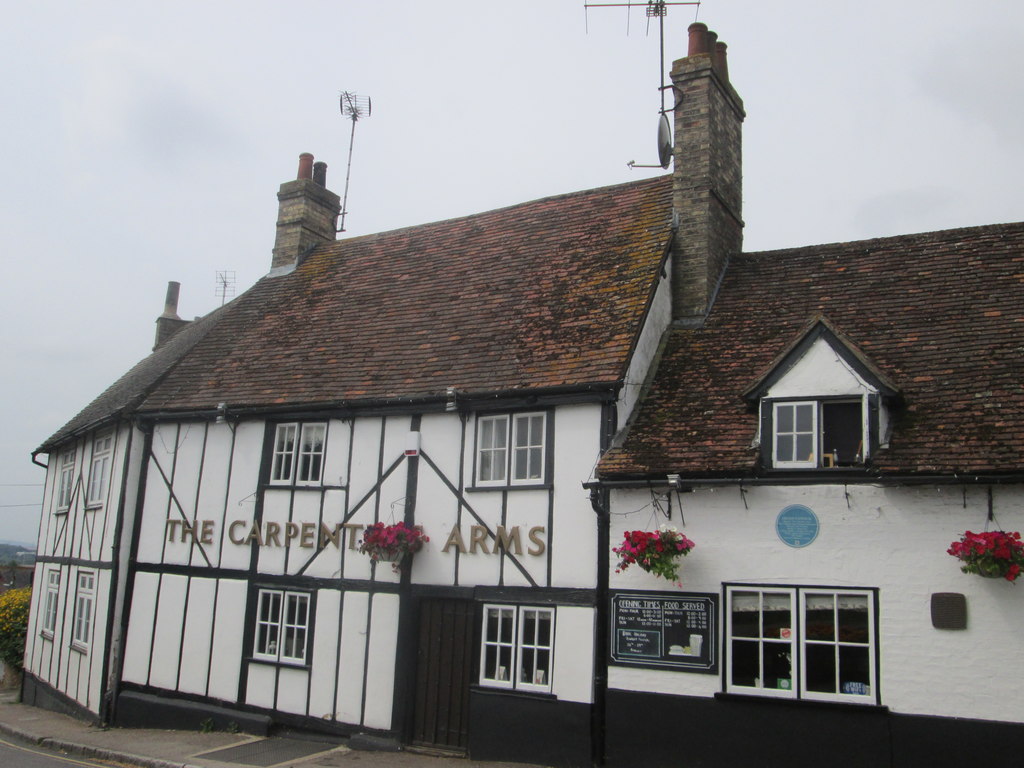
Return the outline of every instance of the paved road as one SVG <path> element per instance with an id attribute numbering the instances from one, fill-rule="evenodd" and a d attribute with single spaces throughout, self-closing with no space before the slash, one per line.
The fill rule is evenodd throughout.
<path id="1" fill-rule="evenodd" d="M 115 764 L 77 758 L 64 757 L 57 755 L 52 752 L 33 747 L 22 746 L 0 738 L 0 766 L 7 768 L 68 768 L 72 766 L 86 766 L 93 768 L 100 766 L 106 768 Z"/>

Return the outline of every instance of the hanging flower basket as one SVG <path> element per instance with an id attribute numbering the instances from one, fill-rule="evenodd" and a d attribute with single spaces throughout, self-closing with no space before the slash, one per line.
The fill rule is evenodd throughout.
<path id="1" fill-rule="evenodd" d="M 429 539 L 420 526 L 407 527 L 404 522 L 389 525 L 379 522 L 367 527 L 359 544 L 359 551 L 367 555 L 375 562 L 383 561 L 392 563 L 392 569 L 397 573 L 404 559 L 419 551 Z"/>
<path id="2" fill-rule="evenodd" d="M 673 527 L 663 525 L 656 531 L 625 531 L 622 543 L 612 550 L 620 559 L 615 572 L 620 573 L 634 564 L 648 572 L 674 583 L 679 584 L 678 570 L 680 557 L 687 555 L 694 548 L 695 543 Z"/>
<path id="3" fill-rule="evenodd" d="M 997 531 L 981 533 L 966 531 L 959 540 L 952 543 L 946 552 L 962 561 L 961 569 L 964 573 L 975 574 L 990 578 L 1003 578 L 1013 583 L 1024 571 L 1024 543 L 1019 532 L 1011 532 Z"/>

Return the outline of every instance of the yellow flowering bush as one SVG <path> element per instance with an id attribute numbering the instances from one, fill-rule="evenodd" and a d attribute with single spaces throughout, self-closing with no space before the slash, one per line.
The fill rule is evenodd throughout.
<path id="1" fill-rule="evenodd" d="M 8 591 L 0 596 L 0 659 L 16 670 L 22 670 L 31 595 L 31 586 Z"/>

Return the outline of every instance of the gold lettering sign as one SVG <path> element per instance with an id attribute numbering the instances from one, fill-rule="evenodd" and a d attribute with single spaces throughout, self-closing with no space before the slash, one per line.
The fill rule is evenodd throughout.
<path id="1" fill-rule="evenodd" d="M 332 545 L 339 549 L 343 546 L 355 551 L 364 524 L 341 523 L 330 526 L 324 523 L 300 522 L 281 523 L 270 521 L 260 524 L 254 521 L 234 520 L 227 525 L 227 537 L 232 544 L 242 546 L 320 548 Z M 497 526 L 493 533 L 484 525 L 472 525 L 469 529 L 468 545 L 461 528 L 457 526 L 452 528 L 442 549 L 442 553 L 448 553 L 453 549 L 463 554 L 496 554 L 500 552 L 521 556 L 524 551 L 523 535 L 520 526 Z M 166 522 L 166 540 L 171 542 L 213 545 L 216 528 L 216 520 L 187 520 L 179 518 L 168 518 Z M 533 526 L 526 531 L 528 545 L 524 550 L 531 556 L 541 556 L 546 552 L 545 526 Z"/>
<path id="2" fill-rule="evenodd" d="M 228 524 L 227 533 L 230 543 L 243 546 L 276 547 L 324 548 L 329 544 L 339 549 L 343 544 L 343 538 L 348 538 L 347 547 L 356 550 L 360 531 L 366 526 L 352 523 L 335 524 L 333 527 L 323 523 L 301 522 L 288 522 L 284 524 L 270 521 L 260 525 L 253 521 L 235 520 Z M 169 518 L 166 522 L 166 537 L 168 542 L 191 543 L 210 545 L 214 543 L 216 520 L 186 520 L 178 518 Z"/>
<path id="3" fill-rule="evenodd" d="M 520 556 L 523 552 L 522 538 L 519 526 L 506 527 L 498 525 L 495 532 L 489 536 L 493 544 L 488 543 L 489 532 L 485 526 L 473 525 L 470 529 L 469 543 L 468 548 L 460 526 L 455 526 L 451 530 L 441 552 L 447 553 L 453 549 L 463 554 L 475 554 L 479 551 L 485 554 L 494 554 L 502 551 Z M 526 553 L 533 556 L 541 556 L 546 550 L 546 543 L 542 537 L 546 530 L 544 526 L 534 526 L 529 529 L 527 536 L 531 544 Z"/>

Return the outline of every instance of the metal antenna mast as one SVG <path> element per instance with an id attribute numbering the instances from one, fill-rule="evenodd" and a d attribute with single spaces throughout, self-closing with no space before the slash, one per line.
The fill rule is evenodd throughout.
<path id="1" fill-rule="evenodd" d="M 356 122 L 363 117 L 369 117 L 372 111 L 372 103 L 369 96 L 359 96 L 354 93 L 343 91 L 340 96 L 339 103 L 342 116 L 352 121 L 347 166 L 343 199 L 338 232 L 345 232 L 345 218 L 347 214 L 347 200 L 352 161 L 352 155 Z"/>
<path id="2" fill-rule="evenodd" d="M 220 297 L 222 307 L 228 297 L 235 297 L 236 272 L 233 270 L 216 270 L 216 290 L 215 295 Z"/>
<path id="3" fill-rule="evenodd" d="M 666 118 L 665 93 L 668 88 L 665 84 L 664 23 L 664 18 L 667 14 L 667 6 L 696 6 L 699 13 L 700 0 L 675 1 L 657 0 L 647 0 L 647 2 L 626 2 L 584 3 L 585 10 L 594 7 L 626 7 L 628 13 L 634 7 L 644 7 L 649 29 L 651 18 L 657 18 L 659 26 L 659 43 L 660 49 L 659 68 L 660 114 L 658 143 L 660 164 L 656 165 L 643 165 L 630 161 L 627 165 L 631 168 L 654 168 L 658 167 L 667 168 L 671 160 L 671 128 Z M 629 17 L 627 14 L 627 32 Z"/>

